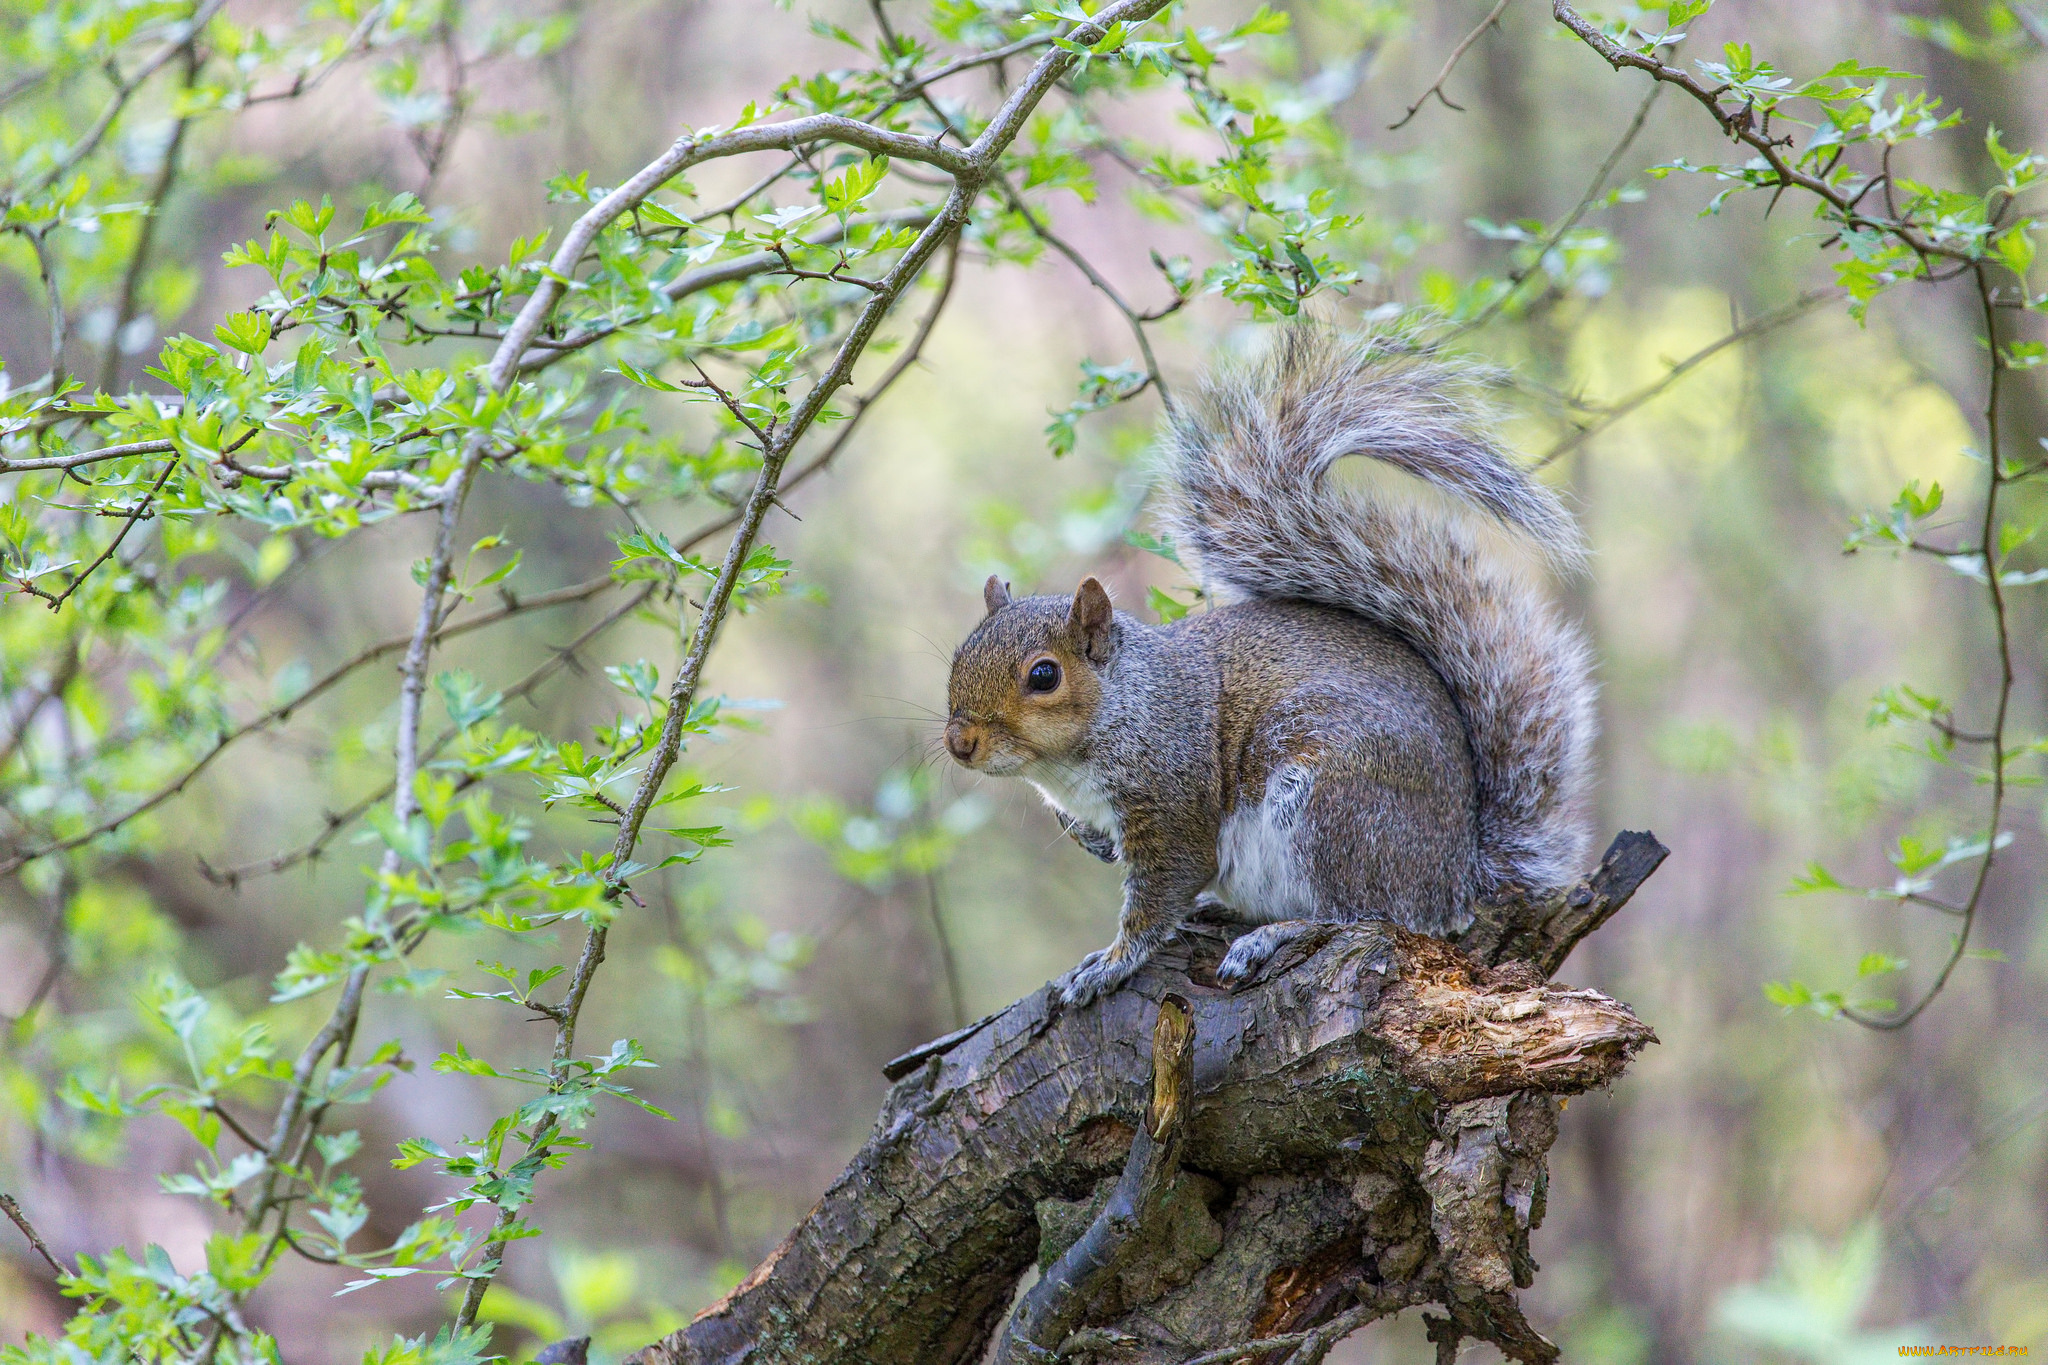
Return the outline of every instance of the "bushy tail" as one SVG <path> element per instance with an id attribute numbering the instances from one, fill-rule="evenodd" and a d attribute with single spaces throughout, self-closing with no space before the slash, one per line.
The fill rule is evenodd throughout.
<path id="1" fill-rule="evenodd" d="M 1576 527 L 1556 497 L 1508 459 L 1476 423 L 1457 370 L 1316 328 L 1289 330 L 1259 363 L 1212 378 L 1195 401 L 1174 414 L 1166 443 L 1168 470 L 1179 491 L 1168 522 L 1203 587 L 1222 599 L 1297 599 L 1345 608 L 1397 633 L 1422 654 L 1447 685 L 1469 728 L 1478 792 L 1479 893 L 1489 899 L 1516 887 L 1541 891 L 1565 885 L 1581 871 L 1586 839 L 1583 812 L 1596 726 L 1588 649 L 1579 633 L 1467 515 L 1324 480 L 1333 463 L 1348 455 L 1363 455 L 1406 471 L 1483 510 L 1530 540 L 1554 562 L 1576 566 L 1583 552 Z"/>

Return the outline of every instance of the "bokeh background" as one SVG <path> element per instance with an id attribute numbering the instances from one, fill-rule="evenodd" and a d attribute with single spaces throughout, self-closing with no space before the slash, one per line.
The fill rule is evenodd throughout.
<path id="1" fill-rule="evenodd" d="M 1884 1037 L 1769 1002 L 1767 981 L 1849 985 L 1865 951 L 1936 961 L 1948 932 L 1877 902 L 1784 894 L 1810 860 L 1853 882 L 1888 883 L 1891 841 L 1973 827 L 1983 794 L 1865 725 L 1872 694 L 1893 681 L 1975 701 L 1990 684 L 1989 630 L 1974 586 L 1937 564 L 1839 552 L 1848 524 L 1914 479 L 1975 492 L 1979 371 L 1969 294 L 1901 289 L 1857 325 L 1833 302 L 1723 351 L 1553 463 L 1596 548 L 1588 578 L 1562 587 L 1596 639 L 1603 685 L 1602 829 L 1652 828 L 1674 856 L 1623 916 L 1583 947 L 1561 975 L 1630 1001 L 1662 1038 L 1613 1092 L 1572 1103 L 1556 1150 L 1531 1318 L 1583 1362 L 1876 1359 L 1907 1339 L 2048 1347 L 2048 951 L 2041 793 L 2019 790 L 1977 935 L 2003 960 L 1971 960 L 1913 1028 Z M 671 1123 L 620 1106 L 588 1130 L 596 1151 L 543 1185 L 544 1239 L 514 1246 L 495 1311 L 519 1344 L 592 1327 L 612 1357 L 706 1305 L 780 1239 L 863 1139 L 883 1091 L 882 1060 L 1035 988 L 1109 935 L 1117 878 L 1064 840 L 1033 794 L 934 762 L 947 659 L 990 571 L 1052 591 L 1094 571 L 1133 609 L 1178 571 L 1123 539 L 1143 519 L 1153 395 L 1086 423 L 1071 456 L 1047 454 L 1047 414 L 1069 401 L 1078 362 L 1129 359 L 1124 323 L 1068 264 L 1050 255 L 1028 270 L 970 260 L 922 364 L 770 533 L 805 588 L 734 624 L 710 682 L 758 705 L 755 728 L 696 758 L 719 781 L 737 848 L 667 875 L 665 898 L 619 920 L 584 1037 L 639 1037 L 661 1069 L 640 1075 Z M 617 0 L 584 6 L 559 52 L 493 78 L 430 184 L 416 148 L 357 74 L 198 135 L 214 171 L 174 196 L 160 230 L 185 273 L 153 303 L 158 331 L 201 330 L 261 283 L 218 262 L 289 197 L 416 188 L 453 231 L 450 252 L 489 257 L 558 214 L 538 192 L 546 176 L 582 167 L 607 184 L 687 126 L 719 122 L 790 75 L 839 61 L 809 17 L 864 27 L 867 9 L 839 0 Z M 1561 217 L 1639 109 L 1643 83 L 1614 75 L 1527 1 L 1475 44 L 1436 105 L 1388 130 L 1488 5 L 1305 0 L 1261 58 L 1350 83 L 1336 108 L 1374 213 L 1415 237 L 1415 266 L 1360 293 L 1340 318 L 1500 263 L 1511 245 L 1469 223 Z M 343 834 L 313 866 L 224 888 L 201 874 L 299 845 L 378 780 L 376 753 L 338 718 L 379 714 L 393 681 L 375 669 L 215 769 L 158 818 L 156 843 L 71 911 L 81 959 L 59 996 L 118 1048 L 135 983 L 161 961 L 252 1005 L 293 942 L 320 939 L 359 907 L 365 852 Z M 1641 168 L 1722 152 L 1699 109 L 1672 95 L 1654 104 L 1615 178 L 1642 191 L 1588 219 L 1607 239 L 1567 290 L 1469 340 L 1521 379 L 1506 396 L 1512 438 L 1539 456 L 1571 429 L 1545 390 L 1611 404 L 1735 327 L 1827 282 L 1803 208 L 1742 201 L 1702 218 L 1713 185 Z M 2018 147 L 2048 143 L 2048 54 L 2021 29 L 1974 55 L 1931 44 L 1901 17 L 1944 18 L 1987 32 L 1981 6 L 1724 0 L 1693 28 L 1696 51 L 1741 37 L 1797 72 L 1853 55 L 1919 72 L 1968 122 L 1911 167 L 1917 178 L 1976 183 L 1987 122 Z M 54 1143 L 16 1107 L 0 1123 L 0 1186 L 18 1194 L 60 1255 L 155 1241 L 182 1264 L 199 1253 L 205 1213 L 154 1181 L 186 1158 L 177 1130 L 144 1124 L 117 1150 Z M 315 672 L 410 624 L 423 527 L 400 519 L 327 550 L 312 545 L 253 626 L 261 668 L 300 658 Z M 382 1162 L 397 1138 L 481 1129 L 503 1100 L 481 1080 L 419 1068 L 361 1114 L 373 1236 L 392 1236 L 438 1181 Z M 293 1362 L 340 1361 L 437 1311 L 418 1280 L 335 1298 L 339 1277 L 294 1265 L 255 1304 Z M 472 526 L 516 525 L 532 585 L 587 578 L 615 553 L 547 489 L 494 482 L 471 501 Z M 1055 223 L 1133 296 L 1150 298 L 1149 246 L 1201 249 L 1113 195 L 1059 202 Z M 669 652 L 655 627 L 630 624 L 534 698 L 535 720 L 565 736 L 609 716 L 615 695 L 596 665 Z M 382 1029 L 424 1059 L 452 1042 L 517 1049 L 520 1026 L 431 994 L 379 1002 Z M 532 617 L 452 645 L 449 659 L 491 680 L 597 618 L 602 602 Z M 41 1264 L 0 1228 L 0 1342 L 57 1329 L 64 1311 Z M 1250 330 L 1226 304 L 1206 299 L 1159 330 L 1162 367 L 1181 384 Z M 0 1008 L 12 1012 L 42 971 L 41 905 L 0 886 Z M 0 349 L 16 375 L 41 372 L 41 298 L 19 272 L 0 281 Z M 2043 617 L 2036 589 L 2015 599 L 2018 734 L 2043 730 Z M 1422 1360 L 1427 1349 L 1412 1315 L 1349 1342 L 1333 1360 Z M 2030 448 L 2048 412 L 2041 383 L 2014 385 L 2008 430 Z M 497 951 L 483 933 L 432 950 L 453 969 Z M 475 0 L 466 23 L 515 5 Z"/>

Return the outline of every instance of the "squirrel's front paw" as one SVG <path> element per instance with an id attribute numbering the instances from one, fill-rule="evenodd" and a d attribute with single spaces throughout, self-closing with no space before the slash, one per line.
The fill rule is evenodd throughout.
<path id="1" fill-rule="evenodd" d="M 1073 969 L 1058 980 L 1054 987 L 1067 1006 L 1084 1007 L 1100 995 L 1112 992 L 1130 978 L 1142 964 L 1144 955 L 1120 950 L 1118 944 L 1090 953 Z"/>

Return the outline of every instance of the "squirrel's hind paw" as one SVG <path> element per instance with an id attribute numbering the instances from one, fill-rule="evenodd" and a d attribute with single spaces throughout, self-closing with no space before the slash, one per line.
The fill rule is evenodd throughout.
<path id="1" fill-rule="evenodd" d="M 1310 921 L 1290 920 L 1267 924 L 1242 935 L 1235 940 L 1216 969 L 1216 979 L 1224 986 L 1235 989 L 1252 984 L 1281 947 L 1308 932 L 1313 927 Z"/>
<path id="2" fill-rule="evenodd" d="M 1110 993 L 1119 987 L 1135 973 L 1144 961 L 1144 955 L 1135 953 L 1118 953 L 1116 945 L 1092 952 L 1055 983 L 1055 990 L 1066 1004 L 1073 1007 L 1086 1006 L 1098 996 Z"/>

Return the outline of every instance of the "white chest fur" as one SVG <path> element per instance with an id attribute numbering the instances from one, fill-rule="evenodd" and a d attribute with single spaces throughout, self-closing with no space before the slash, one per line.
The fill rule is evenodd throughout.
<path id="1" fill-rule="evenodd" d="M 1026 767 L 1023 774 L 1038 790 L 1049 804 L 1072 819 L 1102 832 L 1117 840 L 1121 839 L 1121 822 L 1105 788 L 1091 771 L 1066 765 L 1041 762 Z"/>
<path id="2" fill-rule="evenodd" d="M 1312 788 L 1313 775 L 1300 765 L 1289 765 L 1273 773 L 1261 802 L 1241 806 L 1224 820 L 1218 836 L 1218 874 L 1208 893 L 1246 919 L 1262 922 L 1318 918 L 1314 889 L 1297 845 L 1302 809 Z"/>

